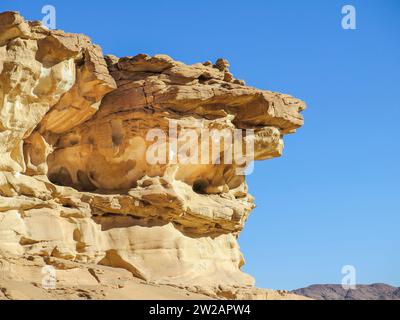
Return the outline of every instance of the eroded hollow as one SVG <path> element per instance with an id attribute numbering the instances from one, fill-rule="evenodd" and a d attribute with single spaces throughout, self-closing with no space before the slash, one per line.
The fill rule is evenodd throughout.
<path id="1" fill-rule="evenodd" d="M 65 186 L 71 186 L 73 185 L 73 181 L 69 172 L 66 168 L 62 167 L 57 171 L 59 172 L 54 172 L 49 175 L 48 177 L 51 182 L 58 185 Z"/>
<path id="2" fill-rule="evenodd" d="M 194 192 L 201 194 L 205 194 L 206 193 L 206 189 L 209 185 L 209 182 L 205 179 L 201 179 L 203 178 L 196 180 L 193 184 L 192 188 Z"/>
<path id="3" fill-rule="evenodd" d="M 121 145 L 124 138 L 124 132 L 123 123 L 121 119 L 115 119 L 111 120 L 112 141 L 114 146 L 118 146 Z"/>

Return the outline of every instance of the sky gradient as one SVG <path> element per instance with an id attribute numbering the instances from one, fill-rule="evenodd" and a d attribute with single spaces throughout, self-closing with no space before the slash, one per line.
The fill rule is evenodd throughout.
<path id="1" fill-rule="evenodd" d="M 67 31 L 87 34 L 108 53 L 119 56 L 163 53 L 188 64 L 224 57 L 231 62 L 231 71 L 237 79 L 245 79 L 247 84 L 258 88 L 287 93 L 306 101 L 308 108 L 304 113 L 305 125 L 294 135 L 286 136 L 283 158 L 256 163 L 254 173 L 248 177 L 249 191 L 255 196 L 257 207 L 252 213 L 239 239 L 246 261 L 244 270 L 255 277 L 257 286 L 278 289 L 294 289 L 316 283 L 341 283 L 341 267 L 352 264 L 356 269 L 357 283 L 383 282 L 400 287 L 400 96 L 400 0 L 299 1 L 292 0 L 234 1 L 111 1 L 1 0 L 0 11 L 17 10 L 27 19 L 42 20 L 41 7 L 47 4 L 54 5 L 57 11 L 57 28 Z M 341 7 L 347 4 L 355 6 L 357 14 L 357 30 L 344 30 L 341 26 Z"/>

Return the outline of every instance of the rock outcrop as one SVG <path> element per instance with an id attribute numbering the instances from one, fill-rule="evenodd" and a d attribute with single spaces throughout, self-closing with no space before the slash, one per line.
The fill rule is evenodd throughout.
<path id="1" fill-rule="evenodd" d="M 188 299 L 205 300 L 216 299 L 221 300 L 230 299 L 241 300 L 245 299 L 274 300 L 305 300 L 309 298 L 281 290 L 259 289 L 252 287 L 215 285 L 211 286 L 204 286 L 193 284 L 164 284 L 146 281 L 132 276 L 131 272 L 122 268 L 116 268 L 97 264 L 83 263 L 52 257 L 30 256 L 11 255 L 6 252 L 0 252 L 0 300 L 13 300 L 20 299 L 29 300 L 80 299 L 85 300 L 89 299 L 158 300 L 184 300 Z M 54 278 L 46 278 L 50 275 L 45 273 L 50 271 L 54 272 Z M 52 266 L 56 269 L 51 270 Z"/>
<path id="2" fill-rule="evenodd" d="M 376 284 L 364 285 L 356 285 L 356 289 L 344 288 L 338 284 L 318 284 L 309 286 L 309 287 L 293 290 L 292 293 L 305 296 L 317 300 L 400 300 L 400 288 L 381 283 L 374 283 Z"/>
<path id="3" fill-rule="evenodd" d="M 0 13 L 0 250 L 23 257 L 28 256 L 125 269 L 139 279 L 166 284 L 183 285 L 246 287 L 254 284 L 253 278 L 240 270 L 245 263 L 236 240 L 254 206 L 253 199 L 248 193 L 244 172 L 252 160 L 263 160 L 281 156 L 283 147 L 283 136 L 293 132 L 303 124 L 302 112 L 306 106 L 302 101 L 287 95 L 248 87 L 229 72 L 229 63 L 225 60 L 187 65 L 164 55 L 149 56 L 144 54 L 128 57 L 103 56 L 100 48 L 92 43 L 88 37 L 44 28 L 39 22 L 27 22 L 16 12 Z M 220 134 L 217 144 L 222 151 L 215 152 L 212 143 Z M 206 153 L 208 162 L 201 158 Z"/>

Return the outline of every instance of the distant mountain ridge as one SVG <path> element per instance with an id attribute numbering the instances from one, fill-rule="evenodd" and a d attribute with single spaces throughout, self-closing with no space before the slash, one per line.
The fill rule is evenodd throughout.
<path id="1" fill-rule="evenodd" d="M 355 289 L 351 289 L 347 290 L 342 287 L 342 285 L 336 284 L 317 284 L 291 291 L 293 293 L 319 300 L 400 300 L 400 287 L 395 287 L 387 284 L 379 283 L 367 285 L 357 285 Z"/>

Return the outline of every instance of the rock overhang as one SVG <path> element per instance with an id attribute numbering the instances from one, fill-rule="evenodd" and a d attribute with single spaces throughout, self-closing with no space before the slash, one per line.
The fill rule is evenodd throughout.
<path id="1" fill-rule="evenodd" d="M 166 133 L 165 150 L 170 150 L 170 127 L 173 122 L 179 134 L 188 129 L 201 135 L 202 129 L 251 132 L 239 144 L 252 140 L 254 147 L 253 160 L 268 159 L 282 155 L 284 135 L 295 132 L 303 123 L 304 102 L 288 95 L 249 87 L 229 73 L 229 64 L 225 59 L 189 65 L 173 60 L 170 56 L 140 54 L 128 57 L 103 56 L 100 47 L 92 44 L 87 36 L 46 29 L 36 22 L 27 22 L 16 12 L 0 13 L 0 150 L 0 213 L 10 221 L 1 245 L 8 250 L 123 267 L 144 278 L 180 282 L 196 280 L 249 284 L 253 281 L 239 270 L 244 263 L 236 239 L 254 205 L 252 196 L 248 194 L 245 176 L 237 171 L 247 164 L 225 163 L 226 153 L 218 153 L 219 162 L 193 163 L 149 163 L 145 153 L 155 143 L 147 139 L 149 131 L 156 128 Z M 156 263 L 158 255 L 170 262 L 164 268 Z M 223 140 L 224 149 L 235 154 L 235 149 Z M 54 232 L 45 231 L 42 225 L 58 230 Z M 182 146 L 184 141 L 177 140 L 177 147 Z"/>

